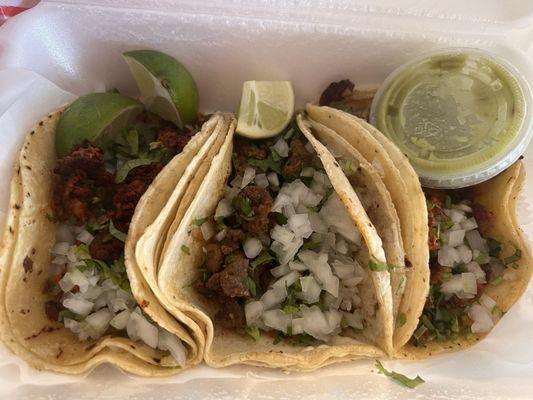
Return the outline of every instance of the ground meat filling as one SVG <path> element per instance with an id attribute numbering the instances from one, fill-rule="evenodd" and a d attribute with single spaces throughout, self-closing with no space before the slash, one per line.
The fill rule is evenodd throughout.
<path id="1" fill-rule="evenodd" d="M 314 155 L 308 151 L 305 147 L 306 143 L 303 138 L 299 137 L 295 137 L 291 142 L 290 146 L 289 157 L 287 161 L 283 167 L 283 175 L 290 179 L 294 179 L 299 177 L 301 172 L 304 167 L 308 166 L 312 166 L 315 159 Z"/>
<path id="2" fill-rule="evenodd" d="M 60 221 L 66 221 L 74 218 L 77 225 L 83 225 L 91 218 L 95 217 L 95 210 L 91 210 L 90 205 L 104 200 L 99 197 L 101 190 L 110 191 L 114 184 L 114 176 L 105 169 L 103 150 L 86 140 L 82 144 L 75 146 L 71 153 L 64 158 L 57 161 L 54 171 L 56 175 L 52 205 L 55 217 Z"/>
<path id="3" fill-rule="evenodd" d="M 253 217 L 249 220 L 243 220 L 242 225 L 244 230 L 252 236 L 256 237 L 269 233 L 271 226 L 269 218 L 269 214 L 271 210 L 273 201 L 272 197 L 267 189 L 252 185 L 244 188 L 241 193 L 250 200 L 253 211 Z"/>
<path id="4" fill-rule="evenodd" d="M 236 174 L 240 176 L 243 176 L 245 168 L 248 166 L 248 160 L 251 159 L 260 160 L 264 160 L 268 158 L 269 152 L 268 146 L 264 143 L 253 143 L 249 140 L 238 137 L 235 140 L 235 145 L 234 166 Z"/>
<path id="5" fill-rule="evenodd" d="M 173 156 L 182 151 L 193 135 L 194 131 L 179 131 L 170 128 L 168 123 L 149 113 L 144 113 L 139 116 L 137 123 L 151 127 L 152 131 L 138 135 L 137 151 L 150 152 L 150 157 L 154 156 L 154 162 L 136 167 L 128 171 L 122 182 L 116 182 L 115 173 L 109 171 L 118 166 L 119 152 L 115 147 L 119 144 L 113 143 L 105 151 L 99 146 L 87 140 L 75 146 L 69 154 L 56 162 L 52 203 L 53 216 L 56 221 L 85 227 L 94 237 L 87 248 L 92 259 L 101 261 L 110 265 L 123 257 L 124 243 L 116 237 L 117 233 L 112 234 L 111 221 L 116 230 L 126 233 L 138 202 L 149 186 L 164 166 Z M 58 321 L 59 314 L 63 309 L 62 304 L 55 298 L 46 304 L 45 312 L 50 321 Z M 54 296 L 58 283 L 66 272 L 66 269 L 47 283 L 46 292 Z M 136 152 L 132 159 L 139 156 Z"/>

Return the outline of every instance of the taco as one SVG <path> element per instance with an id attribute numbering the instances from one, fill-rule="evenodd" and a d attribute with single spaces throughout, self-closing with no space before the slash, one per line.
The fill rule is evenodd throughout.
<path id="1" fill-rule="evenodd" d="M 396 324 L 395 341 L 396 356 L 402 358 L 421 358 L 442 352 L 463 349 L 480 341 L 520 297 L 527 287 L 533 267 L 530 248 L 517 221 L 516 204 L 524 179 L 524 168 L 520 161 L 497 177 L 468 189 L 443 191 L 431 190 L 422 191 L 416 174 L 407 159 L 393 143 L 374 127 L 364 120 L 329 107 L 308 106 L 307 110 L 310 116 L 330 127 L 363 152 L 370 162 L 379 155 L 373 155 L 371 151 L 380 145 L 389 157 L 384 160 L 397 168 L 399 175 L 384 171 L 397 179 L 403 179 L 409 198 L 409 206 L 415 213 L 412 247 L 406 246 L 406 253 L 415 255 L 413 266 L 407 269 L 407 283 L 401 307 L 408 310 L 404 330 Z M 359 115 L 368 115 L 351 100 L 356 92 L 348 80 L 332 84 L 324 93 L 320 102 Z M 384 178 L 385 184 L 391 188 L 391 195 L 399 213 L 405 242 L 410 243 L 404 222 L 406 214 L 402 209 L 402 202 Z M 426 229 L 420 224 L 428 224 Z"/>
<path id="2" fill-rule="evenodd" d="M 64 110 L 49 114 L 28 134 L 18 157 L 11 186 L 10 211 L 2 244 L 0 305 L 0 335 L 6 346 L 34 367 L 66 373 L 83 373 L 104 362 L 110 362 L 132 373 L 148 376 L 158 376 L 176 373 L 201 361 L 203 353 L 203 342 L 166 311 L 151 291 L 131 258 L 125 260 L 125 243 L 132 240 L 127 233 L 137 237 L 156 217 L 172 193 L 175 185 L 186 168 L 196 170 L 202 160 L 196 157 L 205 146 L 211 147 L 213 141 L 227 129 L 227 118 L 215 113 L 205 124 L 199 119 L 182 129 L 143 109 L 142 105 L 117 93 L 97 93 L 80 98 Z M 80 108 L 89 104 L 98 105 L 108 100 L 133 103 L 133 111 L 123 129 L 95 141 L 81 140 L 56 158 L 58 131 L 64 122 L 84 115 Z M 106 119 L 105 112 L 99 109 L 101 118 Z"/>
<path id="3" fill-rule="evenodd" d="M 394 349 L 401 348 L 410 338 L 417 326 L 420 314 L 429 289 L 429 279 L 427 238 L 428 230 L 425 198 L 417 175 L 405 156 L 400 152 L 394 144 L 376 129 L 365 121 L 342 111 L 333 108 L 308 105 L 306 109 L 310 120 L 330 128 L 363 156 L 378 172 L 390 196 L 398 215 L 405 252 L 405 262 L 391 272 L 395 320 Z"/>
<path id="4" fill-rule="evenodd" d="M 377 357 L 393 352 L 393 306 L 390 279 L 391 259 L 402 269 L 404 257 L 399 220 L 389 194 L 374 167 L 340 137 L 322 125 L 314 124 L 299 115 L 298 120 L 273 140 L 254 141 L 240 137 L 228 137 L 210 164 L 208 172 L 179 220 L 178 228 L 167 236 L 160 256 L 153 252 L 143 257 L 161 260 L 153 269 L 160 292 L 164 293 L 170 303 L 206 330 L 205 360 L 209 365 L 217 367 L 240 363 L 296 370 L 310 370 L 335 362 L 362 357 Z M 136 250 L 144 240 L 141 236 Z"/>
<path id="5" fill-rule="evenodd" d="M 524 166 L 518 162 L 504 172 L 488 181 L 464 190 L 453 190 L 445 191 L 431 190 L 426 193 L 429 213 L 429 238 L 431 281 L 430 291 L 422 312 L 419 324 L 408 344 L 398 351 L 397 357 L 408 358 L 420 358 L 443 352 L 464 349 L 478 342 L 488 334 L 495 325 L 521 296 L 527 288 L 533 268 L 533 261 L 530 248 L 519 225 L 516 210 L 519 194 L 524 181 Z"/>

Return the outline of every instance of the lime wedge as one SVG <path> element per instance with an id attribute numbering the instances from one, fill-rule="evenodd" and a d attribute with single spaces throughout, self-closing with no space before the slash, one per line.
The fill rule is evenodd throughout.
<path id="1" fill-rule="evenodd" d="M 135 79 L 141 93 L 141 100 L 145 105 L 147 109 L 165 119 L 171 121 L 179 127 L 193 123 L 197 117 L 199 98 L 196 84 L 191 74 L 181 63 L 169 55 L 153 50 L 140 50 L 123 53 L 123 56 Z"/>
<path id="2" fill-rule="evenodd" d="M 136 116 L 143 110 L 142 103 L 118 93 L 107 92 L 105 93 L 92 93 L 81 97 L 74 101 L 61 115 L 56 131 L 55 144 L 58 157 L 63 157 L 69 153 L 74 145 L 81 143 L 85 139 L 104 145 L 133 121 Z"/>
<path id="3" fill-rule="evenodd" d="M 292 118 L 294 110 L 294 94 L 292 86 L 289 81 L 248 81 L 243 83 L 243 89 L 238 116 L 237 133 L 243 136 L 254 139 L 268 138 L 279 134 L 288 124 Z"/>

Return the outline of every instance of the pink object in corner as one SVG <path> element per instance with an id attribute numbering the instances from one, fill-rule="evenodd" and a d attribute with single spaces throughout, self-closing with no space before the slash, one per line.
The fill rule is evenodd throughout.
<path id="1" fill-rule="evenodd" d="M 8 19 L 36 5 L 40 0 L 0 0 L 0 26 Z"/>

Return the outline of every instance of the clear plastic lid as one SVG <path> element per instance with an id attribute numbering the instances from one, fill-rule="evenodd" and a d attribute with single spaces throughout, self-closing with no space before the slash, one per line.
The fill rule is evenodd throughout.
<path id="1" fill-rule="evenodd" d="M 456 48 L 426 54 L 396 69 L 385 81 L 375 96 L 371 112 L 371 121 L 407 155 L 425 186 L 440 188 L 458 188 L 473 185 L 493 177 L 516 161 L 527 147 L 533 133 L 531 117 L 532 96 L 530 87 L 520 72 L 507 62 L 487 52 L 475 49 Z"/>

